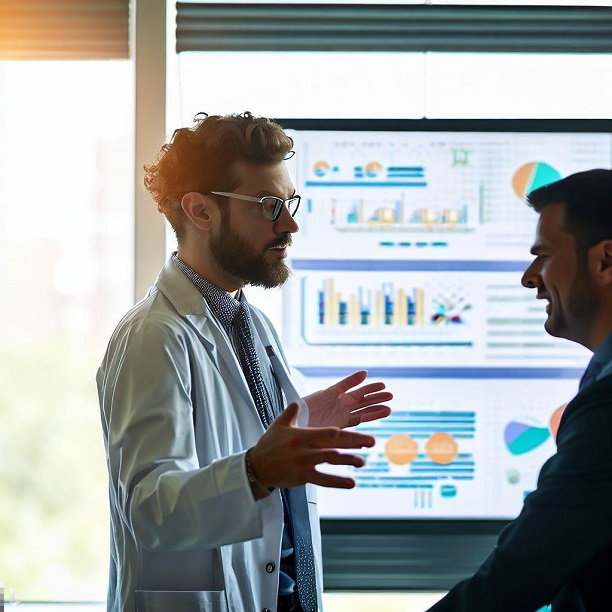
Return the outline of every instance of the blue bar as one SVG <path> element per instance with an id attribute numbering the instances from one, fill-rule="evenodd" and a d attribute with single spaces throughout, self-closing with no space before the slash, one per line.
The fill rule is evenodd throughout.
<path id="1" fill-rule="evenodd" d="M 441 378 L 454 379 L 571 379 L 579 380 L 584 372 L 584 368 L 499 368 L 487 367 L 477 368 L 459 367 L 455 368 L 417 367 L 394 368 L 390 367 L 362 367 L 368 371 L 370 377 L 398 378 L 433 379 Z M 345 377 L 354 372 L 356 368 L 335 366 L 323 367 L 304 367 L 296 366 L 306 377 Z"/>
<path id="2" fill-rule="evenodd" d="M 424 181 L 420 182 L 394 181 L 342 181 L 318 181 L 308 180 L 304 182 L 307 187 L 353 187 L 357 186 L 362 187 L 427 187 L 428 183 Z"/>
<path id="3" fill-rule="evenodd" d="M 524 272 L 531 262 L 526 261 L 509 261 L 455 260 L 451 261 L 429 260 L 414 261 L 408 260 L 369 260 L 361 259 L 357 260 L 303 259 L 293 259 L 290 266 L 295 270 L 357 271 L 403 271 L 444 272 Z"/>
<path id="4" fill-rule="evenodd" d="M 424 172 L 425 168 L 422 166 L 390 166 L 386 169 L 389 171 L 394 171 L 398 170 L 403 171 L 407 171 Z"/>

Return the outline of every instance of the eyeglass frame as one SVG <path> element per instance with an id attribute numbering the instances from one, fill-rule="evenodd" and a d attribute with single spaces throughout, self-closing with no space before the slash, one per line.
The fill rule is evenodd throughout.
<path id="1" fill-rule="evenodd" d="M 211 191 L 210 194 L 252 202 L 256 202 L 262 204 L 262 210 L 265 217 L 271 221 L 275 221 L 279 218 L 284 206 L 292 217 L 294 217 L 298 210 L 301 202 L 301 196 L 296 194 L 286 199 L 270 195 L 259 198 L 254 196 L 250 196 L 228 192 Z M 266 213 L 264 200 L 269 200 L 272 199 L 277 203 L 271 216 Z M 297 200 L 297 203 L 293 212 L 292 213 L 287 203 Z"/>

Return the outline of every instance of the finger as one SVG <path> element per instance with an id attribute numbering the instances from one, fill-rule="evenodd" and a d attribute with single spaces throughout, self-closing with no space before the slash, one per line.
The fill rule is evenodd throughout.
<path id="1" fill-rule="evenodd" d="M 336 465 L 351 466 L 357 468 L 361 468 L 365 464 L 365 460 L 362 456 L 348 453 L 341 453 L 334 449 L 318 449 L 316 450 L 310 450 L 307 455 L 299 458 L 295 463 L 302 466 L 303 469 L 311 469 L 320 464 L 326 463 L 332 465 Z"/>
<path id="2" fill-rule="evenodd" d="M 373 382 L 375 383 L 370 383 L 361 387 L 350 392 L 350 395 L 354 396 L 359 394 L 363 396 L 379 391 L 381 391 L 386 388 L 385 384 L 381 382 Z"/>
<path id="3" fill-rule="evenodd" d="M 389 401 L 393 399 L 393 395 L 389 392 L 378 392 L 364 397 L 359 401 L 360 407 L 363 407 L 374 404 L 380 404 Z"/>
<path id="4" fill-rule="evenodd" d="M 349 418 L 349 426 L 352 427 L 359 424 L 385 418 L 391 414 L 391 408 L 383 405 L 378 405 L 365 408 L 361 410 L 352 412 Z"/>
<path id="5" fill-rule="evenodd" d="M 345 430 L 338 427 L 305 428 L 295 427 L 292 432 L 295 442 L 305 444 L 315 448 L 360 448 L 365 446 L 369 447 L 375 445 L 375 438 L 369 435 Z"/>
<path id="6" fill-rule="evenodd" d="M 367 371 L 362 370 L 352 373 L 352 374 L 336 383 L 334 386 L 337 389 L 341 392 L 345 392 L 350 389 L 362 383 L 367 377 Z"/>
<path id="7" fill-rule="evenodd" d="M 317 436 L 308 438 L 308 445 L 312 448 L 320 448 L 357 449 L 365 447 L 372 447 L 375 443 L 375 438 L 371 436 L 350 431 L 340 430 L 340 434 L 333 436 Z"/>
<path id="8" fill-rule="evenodd" d="M 292 432 L 294 437 L 301 442 L 317 448 L 358 448 L 362 446 L 370 446 L 374 444 L 375 440 L 372 436 L 356 432 L 349 432 L 338 427 L 304 428 L 296 428 Z"/>
<path id="9" fill-rule="evenodd" d="M 317 465 L 318 464 L 326 463 L 332 465 L 339 465 L 350 466 L 360 468 L 365 465 L 365 460 L 362 456 L 325 450 L 326 451 L 318 451 L 312 455 L 311 460 L 315 460 Z"/>
<path id="10" fill-rule="evenodd" d="M 308 482 L 323 487 L 332 488 L 351 489 L 355 487 L 355 481 L 351 478 L 338 476 L 327 474 L 313 470 L 312 473 L 308 478 Z"/>
<path id="11" fill-rule="evenodd" d="M 296 402 L 292 402 L 285 409 L 272 423 L 269 427 L 282 426 L 295 426 L 299 412 L 300 408 L 299 404 Z"/>

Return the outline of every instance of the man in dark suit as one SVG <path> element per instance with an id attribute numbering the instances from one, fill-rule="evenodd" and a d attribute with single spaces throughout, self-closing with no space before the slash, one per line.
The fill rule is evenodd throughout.
<path id="1" fill-rule="evenodd" d="M 540 214 L 532 254 L 536 257 L 523 275 L 522 285 L 537 290 L 537 298 L 547 300 L 545 329 L 549 334 L 582 344 L 594 353 L 580 384 L 579 392 L 566 408 L 558 430 L 557 452 L 541 469 L 536 490 L 526 497 L 522 513 L 501 533 L 496 547 L 474 575 L 458 584 L 428 612 L 533 612 L 550 603 L 554 612 L 612 612 L 612 170 L 599 169 L 578 173 L 533 191 L 527 201 Z"/>

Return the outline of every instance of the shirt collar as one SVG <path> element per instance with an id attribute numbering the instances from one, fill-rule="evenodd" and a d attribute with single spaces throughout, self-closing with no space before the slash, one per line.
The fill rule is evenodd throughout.
<path id="1" fill-rule="evenodd" d="M 241 289 L 236 300 L 228 293 L 207 280 L 178 258 L 177 252 L 172 253 L 172 261 L 178 267 L 200 292 L 213 313 L 219 320 L 228 333 L 232 327 L 234 318 L 241 308 L 248 308 L 248 304 L 244 293 Z"/>

